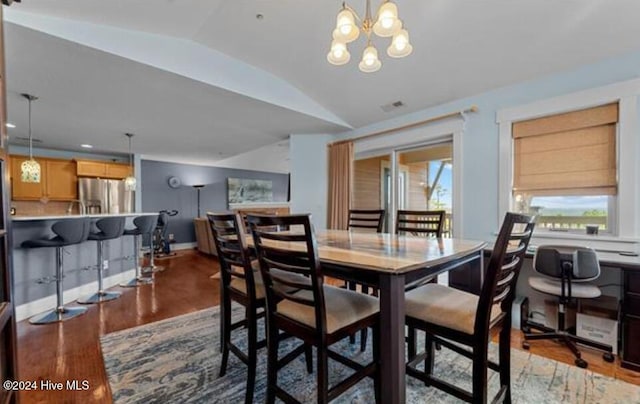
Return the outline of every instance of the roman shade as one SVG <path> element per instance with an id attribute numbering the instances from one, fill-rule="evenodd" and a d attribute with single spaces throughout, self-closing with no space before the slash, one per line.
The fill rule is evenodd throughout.
<path id="1" fill-rule="evenodd" d="M 537 195 L 615 195 L 617 191 L 616 126 L 618 119 L 618 104 L 614 103 L 592 108 L 514 123 L 512 129 L 512 134 L 514 141 L 514 176 L 513 189 L 514 193 Z"/>

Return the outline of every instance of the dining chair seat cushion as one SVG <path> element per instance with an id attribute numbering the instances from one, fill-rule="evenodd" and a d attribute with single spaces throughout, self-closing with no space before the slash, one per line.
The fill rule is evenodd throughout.
<path id="1" fill-rule="evenodd" d="M 266 295 L 262 278 L 260 272 L 254 270 L 254 281 L 256 293 L 256 299 L 264 299 Z M 231 288 L 241 293 L 246 295 L 247 293 L 246 283 L 245 279 L 237 277 L 233 277 L 230 284 Z"/>
<path id="2" fill-rule="evenodd" d="M 263 299 L 266 295 L 264 285 L 259 266 L 259 260 L 253 260 L 252 265 L 257 299 Z M 300 275 L 288 273 L 275 269 L 270 270 L 276 272 L 279 277 L 297 282 L 303 282 L 308 283 L 308 279 Z M 245 279 L 237 277 L 234 277 L 230 283 L 230 287 L 239 292 L 246 295 L 247 294 L 246 283 Z M 289 287 L 284 287 L 283 290 L 289 293 L 296 291 L 299 288 Z M 238 267 L 234 267 L 234 271 L 242 271 L 242 269 Z"/>
<path id="3" fill-rule="evenodd" d="M 471 335 L 474 333 L 475 320 L 479 297 L 475 295 L 442 285 L 436 284 L 429 284 L 410 291 L 405 294 L 406 309 L 406 315 L 410 317 L 440 326 L 455 330 Z M 500 315 L 501 311 L 497 304 L 492 307 L 491 319 L 492 321 Z"/>
<path id="4" fill-rule="evenodd" d="M 379 311 L 379 301 L 375 297 L 336 287 L 325 285 L 323 290 L 326 312 L 326 320 L 327 332 L 331 334 L 343 328 L 372 315 Z M 292 300 L 284 300 L 278 304 L 277 309 L 278 313 L 310 327 L 315 328 L 316 324 L 315 315 L 315 310 L 313 307 L 291 301 Z M 312 291 L 306 290 L 301 290 L 294 295 L 310 300 L 314 298 Z"/>
<path id="5" fill-rule="evenodd" d="M 530 277 L 528 280 L 529 285 L 535 290 L 544 293 L 556 296 L 562 296 L 562 285 L 561 281 L 544 277 Z M 599 287 L 591 284 L 572 283 L 571 286 L 571 296 L 577 298 L 596 298 L 602 295 Z"/>

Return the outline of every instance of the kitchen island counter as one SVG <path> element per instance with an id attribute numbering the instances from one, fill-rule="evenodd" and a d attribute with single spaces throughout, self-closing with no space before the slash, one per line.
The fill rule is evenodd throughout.
<path id="1" fill-rule="evenodd" d="M 105 217 L 124 217 L 127 229 L 134 228 L 133 219 L 138 216 L 147 215 L 155 215 L 159 213 L 123 213 L 121 214 L 108 214 L 28 216 L 14 216 L 12 229 L 13 239 L 14 293 L 16 305 L 16 317 L 18 321 L 54 307 L 56 290 L 55 279 L 55 248 L 21 248 L 22 243 L 27 240 L 55 237 L 51 229 L 54 223 L 61 220 L 81 218 L 89 218 L 92 222 Z M 64 247 L 64 299 L 66 304 L 84 295 L 91 294 L 97 290 L 97 246 L 95 241 L 88 240 L 83 243 Z M 134 277 L 135 259 L 136 255 L 133 248 L 133 239 L 130 235 L 104 242 L 104 262 L 105 278 L 104 283 L 107 288 L 129 280 Z M 93 231 L 98 231 L 93 224 Z"/>
<path id="2" fill-rule="evenodd" d="M 50 215 L 34 216 L 11 216 L 11 220 L 15 222 L 18 221 L 33 221 L 56 220 L 61 220 L 66 219 L 88 217 L 93 219 L 97 219 L 105 217 L 124 217 L 154 215 L 158 215 L 158 213 L 110 213 L 106 214 L 87 214 L 83 215 L 77 214 Z"/>

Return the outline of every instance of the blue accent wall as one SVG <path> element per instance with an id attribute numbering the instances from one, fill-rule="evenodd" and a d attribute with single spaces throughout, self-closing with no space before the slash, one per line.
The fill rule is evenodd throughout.
<path id="1" fill-rule="evenodd" d="M 274 202 L 285 202 L 287 198 L 288 175 L 236 169 L 182 164 L 146 160 L 142 160 L 140 177 L 142 208 L 142 212 L 154 212 L 162 210 L 179 210 L 179 215 L 170 218 L 168 233 L 173 233 L 177 243 L 195 242 L 195 236 L 193 220 L 197 215 L 197 191 L 191 186 L 202 184 L 206 185 L 201 190 L 201 215 L 204 216 L 207 211 L 221 212 L 228 210 L 227 199 L 227 177 L 250 179 L 269 180 L 273 181 L 273 196 Z M 179 178 L 182 182 L 182 186 L 176 189 L 169 188 L 168 179 L 173 176 Z"/>

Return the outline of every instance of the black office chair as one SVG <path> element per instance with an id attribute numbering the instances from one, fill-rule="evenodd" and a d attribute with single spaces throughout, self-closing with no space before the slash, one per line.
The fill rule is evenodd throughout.
<path id="1" fill-rule="evenodd" d="M 576 345 L 578 343 L 605 351 L 602 358 L 608 362 L 613 362 L 614 358 L 611 346 L 600 343 L 574 335 L 565 330 L 565 307 L 575 298 L 596 298 L 602 295 L 599 287 L 586 283 L 598 278 L 600 274 L 600 268 L 597 256 L 593 249 L 582 247 L 552 246 L 539 246 L 534 257 L 533 266 L 535 271 L 546 276 L 542 277 L 529 277 L 529 285 L 536 291 L 559 297 L 557 330 L 528 320 L 524 324 L 523 328 L 525 340 L 522 345 L 526 350 L 530 348 L 529 340 L 553 339 L 561 341 L 572 351 L 576 358 L 575 363 L 578 367 L 585 368 L 589 365 L 582 357 Z M 531 333 L 531 328 L 543 332 L 541 333 Z"/>

